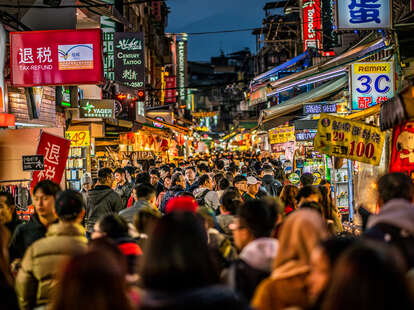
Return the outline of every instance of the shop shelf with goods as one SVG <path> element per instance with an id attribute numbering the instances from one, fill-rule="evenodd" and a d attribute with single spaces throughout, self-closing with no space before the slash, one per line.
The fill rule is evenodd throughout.
<path id="1" fill-rule="evenodd" d="M 87 172 L 88 166 L 88 152 L 87 147 L 71 147 L 70 149 L 65 172 L 66 172 L 66 188 L 68 189 L 80 191 L 81 189 L 81 180 L 85 172 Z"/>

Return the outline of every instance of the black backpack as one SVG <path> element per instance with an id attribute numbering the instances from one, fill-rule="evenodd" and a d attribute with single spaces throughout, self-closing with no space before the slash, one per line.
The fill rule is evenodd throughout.
<path id="1" fill-rule="evenodd" d="M 206 204 L 205 199 L 206 195 L 211 191 L 207 189 L 197 198 L 196 197 L 197 204 L 198 202 L 199 207 L 206 207 Z"/>
<path id="2" fill-rule="evenodd" d="M 275 180 L 271 184 L 267 183 L 263 184 L 263 186 L 269 196 L 271 196 L 275 197 L 279 196 L 282 188 L 282 186 L 279 181 Z"/>

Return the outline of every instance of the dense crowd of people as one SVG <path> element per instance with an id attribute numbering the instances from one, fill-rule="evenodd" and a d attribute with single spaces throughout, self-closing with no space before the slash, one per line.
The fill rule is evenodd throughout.
<path id="1" fill-rule="evenodd" d="M 414 184 L 406 174 L 394 173 L 383 175 L 376 184 L 378 195 L 378 209 L 375 215 L 360 207 L 365 229 L 359 236 L 344 232 L 341 217 L 332 197 L 331 184 L 326 180 L 315 186 L 312 174 L 304 172 L 297 187 L 290 183 L 280 162 L 258 156 L 225 158 L 214 156 L 172 164 L 148 162 L 138 167 L 128 166 L 114 170 L 103 168 L 99 170 L 97 179 L 83 176 L 81 192 L 60 189 L 59 185 L 47 180 L 39 182 L 33 189 L 32 199 L 35 212 L 28 223 L 21 223 L 16 214 L 13 197 L 7 192 L 0 192 L 0 309 L 105 310 L 159 309 L 168 310 L 178 309 L 335 310 L 414 309 Z"/>

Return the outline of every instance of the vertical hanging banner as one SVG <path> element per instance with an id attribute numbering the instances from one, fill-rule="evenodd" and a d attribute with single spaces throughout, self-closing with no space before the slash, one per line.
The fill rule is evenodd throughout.
<path id="1" fill-rule="evenodd" d="M 82 29 L 78 30 L 29 31 L 25 32 L 10 32 L 11 76 L 11 81 L 13 86 L 26 87 L 48 85 L 101 84 L 103 80 L 102 41 L 102 34 L 100 29 Z"/>
<path id="2" fill-rule="evenodd" d="M 110 18 L 105 16 L 101 16 L 100 19 L 101 28 L 103 32 L 103 55 L 104 71 L 104 75 L 107 80 L 115 80 L 114 73 L 114 34 L 116 30 L 116 23 Z M 110 4 L 114 4 L 114 0 L 103 0 L 103 2 Z"/>
<path id="3" fill-rule="evenodd" d="M 408 174 L 414 180 L 414 122 L 406 122 L 397 126 L 393 128 L 392 147 L 391 156 L 390 160 L 389 169 L 390 172 L 402 172 Z"/>
<path id="4" fill-rule="evenodd" d="M 45 132 L 41 132 L 40 141 L 37 150 L 36 155 L 44 155 L 44 170 L 38 171 L 33 172 L 32 178 L 31 189 L 33 190 L 37 183 L 43 180 L 50 180 L 58 184 L 60 184 L 65 169 L 70 147 L 71 141 Z"/>
<path id="5" fill-rule="evenodd" d="M 174 76 L 169 76 L 165 78 L 166 87 L 165 93 L 165 103 L 175 103 L 176 101 L 176 77 Z"/>
<path id="6" fill-rule="evenodd" d="M 144 42 L 144 34 L 141 32 L 116 32 L 114 36 L 114 54 L 115 76 L 115 80 L 127 86 L 137 88 L 145 88 L 145 65 Z"/>
<path id="7" fill-rule="evenodd" d="M 177 76 L 177 80 L 178 100 L 180 105 L 187 105 L 187 36 L 183 35 L 180 39 L 177 39 L 176 46 L 176 52 Z"/>
<path id="8" fill-rule="evenodd" d="M 6 33 L 4 28 L 2 24 L 0 22 L 0 72 L 3 73 L 4 71 L 5 60 L 6 54 Z M 0 113 L 2 112 L 6 112 L 5 97 L 5 87 L 4 74 L 0 74 Z"/>
<path id="9" fill-rule="evenodd" d="M 394 67 L 393 62 L 367 62 L 365 63 L 355 63 L 351 65 L 351 71 L 350 80 L 352 99 L 352 110 L 362 110 L 386 101 L 394 96 L 395 85 L 394 80 Z"/>
<path id="10" fill-rule="evenodd" d="M 342 0 L 336 1 L 337 7 L 338 29 L 366 29 L 387 28 L 391 28 L 392 23 L 391 12 L 391 0 Z"/>
<path id="11" fill-rule="evenodd" d="M 303 14 L 303 32 L 304 52 L 309 48 L 315 48 L 319 52 L 322 47 L 321 16 L 321 9 L 320 0 L 303 0 L 303 8 L 302 6 Z"/>

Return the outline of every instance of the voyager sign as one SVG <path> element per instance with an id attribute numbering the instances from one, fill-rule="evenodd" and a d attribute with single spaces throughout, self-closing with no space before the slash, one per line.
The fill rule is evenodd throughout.
<path id="1" fill-rule="evenodd" d="M 79 107 L 80 118 L 115 118 L 114 112 L 115 100 L 107 100 L 85 99 L 81 99 L 80 102 L 80 109 Z"/>

